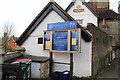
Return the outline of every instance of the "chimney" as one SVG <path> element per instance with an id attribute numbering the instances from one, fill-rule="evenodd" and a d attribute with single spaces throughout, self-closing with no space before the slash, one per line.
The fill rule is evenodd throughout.
<path id="1" fill-rule="evenodd" d="M 85 0 L 80 0 L 83 2 L 85 2 Z"/>
<path id="2" fill-rule="evenodd" d="M 75 0 L 71 1 L 73 2 L 77 1 Z"/>
<path id="3" fill-rule="evenodd" d="M 96 13 L 97 11 L 97 1 L 95 0 L 91 0 L 89 1 L 91 4 L 91 6 Z"/>
<path id="4" fill-rule="evenodd" d="M 54 2 L 54 0 L 50 0 L 50 2 Z"/>
<path id="5" fill-rule="evenodd" d="M 108 9 L 110 9 L 110 1 L 108 0 Z"/>
<path id="6" fill-rule="evenodd" d="M 120 0 L 118 3 L 118 4 L 120 8 Z"/>
<path id="7" fill-rule="evenodd" d="M 104 17 L 103 19 L 103 23 L 102 28 L 109 28 L 109 27 L 106 23 L 106 21 Z M 109 31 L 104 31 L 107 32 Z"/>
<path id="8" fill-rule="evenodd" d="M 105 25 L 106 24 L 105 19 L 104 17 L 103 19 L 103 25 Z"/>
<path id="9" fill-rule="evenodd" d="M 109 9 L 109 0 L 97 0 L 97 8 L 105 8 Z"/>
<path id="10" fill-rule="evenodd" d="M 118 3 L 118 12 L 120 15 L 120 0 Z"/>

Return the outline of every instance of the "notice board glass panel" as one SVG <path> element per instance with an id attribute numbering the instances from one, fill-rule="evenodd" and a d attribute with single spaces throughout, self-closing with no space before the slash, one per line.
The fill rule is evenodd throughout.
<path id="1" fill-rule="evenodd" d="M 71 35 L 71 39 L 70 42 L 71 40 L 70 44 L 71 42 L 70 47 L 71 45 L 70 51 L 74 51 L 78 52 L 79 50 L 79 31 L 78 30 L 74 30 L 70 32 Z"/>
<path id="2" fill-rule="evenodd" d="M 52 37 L 53 35 L 52 42 L 52 50 L 63 51 L 67 51 L 68 49 L 68 31 L 61 31 L 57 32 L 53 32 Z"/>
<path id="3" fill-rule="evenodd" d="M 44 46 L 45 44 L 44 49 L 46 50 L 50 50 L 50 32 L 45 32 L 45 39 L 44 37 L 45 41 L 44 39 Z"/>

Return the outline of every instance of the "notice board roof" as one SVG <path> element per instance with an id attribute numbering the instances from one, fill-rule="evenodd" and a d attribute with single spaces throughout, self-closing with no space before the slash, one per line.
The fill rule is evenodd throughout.
<path id="1" fill-rule="evenodd" d="M 69 21 L 67 22 L 61 22 L 55 23 L 51 23 L 47 25 L 47 30 L 55 30 L 66 29 L 70 29 L 77 28 L 77 21 Z"/>

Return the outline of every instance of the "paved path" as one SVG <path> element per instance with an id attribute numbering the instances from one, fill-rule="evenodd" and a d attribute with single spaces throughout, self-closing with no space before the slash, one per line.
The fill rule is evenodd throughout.
<path id="1" fill-rule="evenodd" d="M 97 76 L 98 79 L 96 80 L 120 80 L 120 54 L 119 54 L 117 59 L 116 60 L 112 62 L 112 64 L 101 71 Z"/>

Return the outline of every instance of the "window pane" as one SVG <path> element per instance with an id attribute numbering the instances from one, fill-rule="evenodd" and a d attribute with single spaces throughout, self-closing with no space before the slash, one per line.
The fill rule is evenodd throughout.
<path id="1" fill-rule="evenodd" d="M 43 38 L 38 38 L 38 44 L 43 44 Z"/>
<path id="2" fill-rule="evenodd" d="M 83 20 L 76 20 L 81 26 L 83 24 Z"/>

